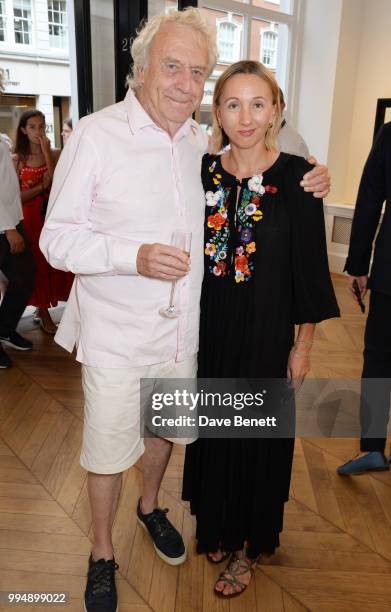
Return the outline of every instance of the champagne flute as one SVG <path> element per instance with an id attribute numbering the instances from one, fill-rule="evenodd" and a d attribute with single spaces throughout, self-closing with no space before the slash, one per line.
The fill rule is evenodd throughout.
<path id="1" fill-rule="evenodd" d="M 190 256 L 191 240 L 191 232 L 187 232 L 182 230 L 176 230 L 172 235 L 171 242 L 170 244 L 184 251 Z M 178 317 L 181 313 L 180 309 L 175 304 L 177 281 L 173 280 L 171 285 L 171 289 L 169 303 L 168 307 L 162 307 L 158 312 L 163 316 L 169 318 L 174 318 Z"/>

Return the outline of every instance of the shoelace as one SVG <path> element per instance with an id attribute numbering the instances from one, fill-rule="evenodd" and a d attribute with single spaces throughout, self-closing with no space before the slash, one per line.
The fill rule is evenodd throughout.
<path id="1" fill-rule="evenodd" d="M 92 566 L 89 573 L 89 577 L 92 582 L 92 594 L 95 595 L 100 594 L 104 594 L 110 592 L 110 588 L 112 573 L 119 568 L 118 564 L 113 561 L 109 561 L 102 563 L 97 563 Z"/>
<path id="2" fill-rule="evenodd" d="M 153 516 L 151 518 L 153 521 L 155 530 L 159 535 L 163 536 L 166 534 L 171 533 L 171 535 L 175 535 L 174 529 L 167 518 L 168 508 L 162 509 L 158 508 L 153 512 Z"/>

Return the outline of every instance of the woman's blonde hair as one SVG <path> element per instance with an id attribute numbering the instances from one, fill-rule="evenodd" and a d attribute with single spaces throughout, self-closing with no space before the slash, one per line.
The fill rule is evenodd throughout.
<path id="1" fill-rule="evenodd" d="M 218 121 L 217 112 L 221 95 L 226 83 L 234 76 L 240 74 L 246 74 L 255 75 L 259 77 L 268 84 L 271 90 L 273 103 L 275 107 L 275 114 L 272 125 L 268 129 L 265 136 L 265 145 L 267 150 L 276 150 L 277 146 L 276 140 L 280 127 L 282 114 L 279 93 L 279 86 L 272 72 L 265 67 L 262 63 L 250 60 L 243 60 L 233 64 L 226 69 L 217 80 L 214 91 L 212 106 L 213 125 L 212 130 L 212 148 L 214 152 L 218 152 L 229 143 L 228 137 L 220 126 Z"/>
<path id="2" fill-rule="evenodd" d="M 132 71 L 127 80 L 128 86 L 133 89 L 137 89 L 141 85 L 140 76 L 140 72 L 147 67 L 151 45 L 156 35 L 162 27 L 167 24 L 176 24 L 185 26 L 191 28 L 203 36 L 206 40 L 208 51 L 208 76 L 212 72 L 217 60 L 217 49 L 215 29 L 212 25 L 207 22 L 200 9 L 189 7 L 181 11 L 171 11 L 166 14 L 156 15 L 149 20 L 143 23 L 134 40 L 131 49 L 131 53 L 133 61 Z"/>

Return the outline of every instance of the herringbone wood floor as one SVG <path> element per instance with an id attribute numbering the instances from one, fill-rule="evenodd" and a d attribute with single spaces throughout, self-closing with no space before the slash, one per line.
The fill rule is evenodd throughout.
<path id="1" fill-rule="evenodd" d="M 160 503 L 170 508 L 170 517 L 182 532 L 190 552 L 188 562 L 179 568 L 168 567 L 155 554 L 144 532 L 137 526 L 134 511 L 140 488 L 140 472 L 137 466 L 127 471 L 114 530 L 116 558 L 120 566 L 118 581 L 121 611 L 192 612 L 238 612 L 242 610 L 262 612 L 348 612 L 363 609 L 376 612 L 391 610 L 391 473 L 382 473 L 341 480 L 334 469 L 357 450 L 357 440 L 297 439 L 290 500 L 286 507 L 285 527 L 279 551 L 269 563 L 258 566 L 255 579 L 244 595 L 229 602 L 216 599 L 211 589 L 220 567 L 212 566 L 194 552 L 194 522 L 180 496 L 183 451 L 175 447 L 163 484 Z M 86 488 L 86 475 L 78 462 L 82 431 L 82 400 L 79 365 L 38 329 L 26 333 L 34 342 L 35 351 L 28 354 L 13 353 L 15 367 L 0 374 L 0 590 L 68 591 L 72 600 L 66 610 L 81 610 L 91 525 Z M 364 319 L 347 294 L 345 278 L 335 277 L 334 281 L 343 315 L 340 320 L 327 321 L 318 326 L 313 354 L 312 376 L 359 378 Z"/>

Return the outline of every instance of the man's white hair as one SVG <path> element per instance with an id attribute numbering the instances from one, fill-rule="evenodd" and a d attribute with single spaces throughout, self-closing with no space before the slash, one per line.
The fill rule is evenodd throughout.
<path id="1" fill-rule="evenodd" d="M 141 86 L 140 76 L 140 72 L 147 67 L 150 50 L 154 38 L 159 31 L 161 27 L 167 24 L 176 24 L 188 27 L 201 34 L 206 40 L 208 51 L 208 76 L 212 71 L 216 63 L 218 53 L 217 49 L 215 28 L 206 20 L 200 9 L 189 7 L 181 11 L 171 11 L 165 14 L 156 15 L 142 25 L 133 42 L 131 49 L 131 53 L 133 60 L 133 65 L 132 72 L 128 77 L 127 81 L 129 88 L 136 89 Z"/>

